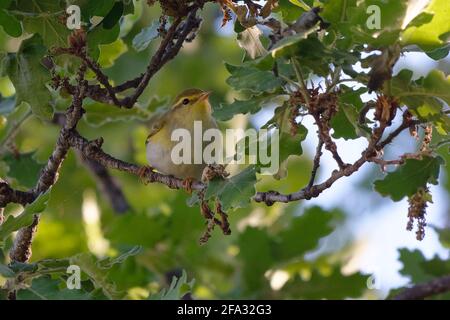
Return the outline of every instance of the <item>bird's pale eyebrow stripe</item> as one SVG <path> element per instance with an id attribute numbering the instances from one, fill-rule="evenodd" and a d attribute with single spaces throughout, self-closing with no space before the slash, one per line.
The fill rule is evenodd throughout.
<path id="1" fill-rule="evenodd" d="M 180 97 L 174 105 L 173 107 L 174 109 L 183 106 L 183 100 L 187 98 L 188 98 L 190 103 L 193 103 L 197 101 L 199 97 L 200 96 L 194 95 L 192 96 L 188 96 Z"/>

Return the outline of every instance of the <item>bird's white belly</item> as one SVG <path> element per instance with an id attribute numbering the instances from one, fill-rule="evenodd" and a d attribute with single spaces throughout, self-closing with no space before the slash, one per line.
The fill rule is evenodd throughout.
<path id="1" fill-rule="evenodd" d="M 150 165 L 154 168 L 163 173 L 167 174 L 171 174 L 171 169 L 174 165 L 171 160 L 171 148 L 167 148 L 167 147 L 160 144 L 148 143 L 146 150 L 147 159 Z"/>

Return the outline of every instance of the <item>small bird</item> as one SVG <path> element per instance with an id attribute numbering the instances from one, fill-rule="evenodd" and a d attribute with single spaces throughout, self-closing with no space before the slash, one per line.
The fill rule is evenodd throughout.
<path id="1" fill-rule="evenodd" d="M 171 140 L 172 132 L 176 129 L 185 129 L 190 133 L 191 139 L 191 157 L 194 158 L 194 121 L 201 121 L 202 129 L 201 134 L 203 138 L 203 132 L 211 128 L 217 128 L 217 124 L 215 120 L 212 116 L 212 110 L 209 101 L 210 92 L 197 89 L 188 89 L 179 94 L 175 99 L 171 109 L 154 119 L 151 130 L 146 140 L 146 149 L 147 159 L 151 167 L 164 174 L 171 175 L 185 180 L 185 186 L 189 191 L 189 185 L 194 180 L 200 180 L 204 169 L 206 165 L 202 159 L 202 164 L 194 164 L 193 160 L 188 164 L 175 164 L 171 156 L 173 147 L 180 142 Z M 205 145 L 202 141 L 203 150 Z"/>

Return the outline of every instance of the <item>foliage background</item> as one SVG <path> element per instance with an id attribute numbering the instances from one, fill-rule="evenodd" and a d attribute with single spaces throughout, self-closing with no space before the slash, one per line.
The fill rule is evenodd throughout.
<path id="1" fill-rule="evenodd" d="M 39 230 L 33 243 L 32 262 L 48 259 L 66 258 L 83 252 L 90 253 L 99 258 L 114 257 L 138 245 L 143 250 L 104 272 L 107 283 L 115 283 L 117 291 L 127 298 L 145 298 L 168 287 L 173 275 L 180 276 L 183 269 L 188 275 L 181 282 L 195 281 L 192 287 L 192 295 L 199 299 L 224 298 L 295 298 L 383 298 L 392 287 L 419 282 L 447 273 L 450 269 L 447 242 L 438 242 L 436 229 L 428 226 L 425 241 L 417 242 L 413 233 L 405 231 L 407 208 L 406 199 L 397 204 L 372 192 L 372 182 L 383 175 L 376 164 L 372 164 L 353 177 L 339 182 L 317 199 L 289 204 L 276 204 L 272 207 L 252 203 L 249 207 L 233 211 L 230 215 L 232 234 L 224 237 L 217 229 L 207 244 L 200 247 L 198 240 L 205 228 L 198 207 L 187 207 L 187 195 L 182 191 L 173 191 L 159 184 L 142 185 L 133 175 L 110 171 L 119 182 L 131 207 L 128 212 L 121 214 L 115 212 L 92 176 L 74 152 L 70 152 L 63 165 L 58 182 L 52 189 L 48 205 L 42 215 Z M 156 75 L 140 100 L 144 103 L 156 97 L 161 100 L 168 99 L 187 87 L 196 87 L 214 91 L 212 102 L 216 107 L 222 102 L 231 102 L 240 95 L 227 85 L 226 80 L 229 76 L 223 61 L 235 65 L 241 64 L 243 52 L 237 45 L 231 23 L 221 29 L 222 14 L 216 5 L 208 4 L 202 14 L 204 20 L 200 33 L 194 42 L 185 45 L 179 56 Z M 118 158 L 145 165 L 144 143 L 148 130 L 146 121 L 111 114 L 112 121 L 100 122 L 87 106 L 87 116 L 79 123 L 79 131 L 89 138 L 104 137 L 104 150 Z M 16 166 L 15 186 L 29 187 L 34 184 L 40 168 L 53 150 L 58 128 L 30 115 L 21 127 L 14 144 L 21 153 L 30 153 L 26 163 L 8 159 L 11 155 L 2 148 L 1 175 L 11 177 L 11 170 Z M 137 53 L 133 48 L 133 39 L 140 30 L 159 18 L 159 7 L 146 7 L 141 0 L 136 7 L 136 22 L 126 36 L 103 48 L 101 55 L 105 63 L 110 59 L 115 63 L 105 71 L 116 83 L 132 78 L 144 70 L 149 56 L 156 48 L 158 42 L 152 42 L 146 50 Z M 312 164 L 314 130 L 310 130 L 302 156 L 290 159 L 288 177 L 283 181 L 261 176 L 256 188 L 294 192 L 307 184 Z M 440 185 L 432 188 L 435 203 L 429 207 L 427 219 L 435 227 L 443 230 L 449 226 L 449 166 L 441 171 Z M 427 64 L 449 73 L 449 58 L 435 62 L 422 54 L 406 54 L 395 69 L 408 68 L 416 71 L 415 77 L 426 74 L 420 65 Z M 268 120 L 270 108 L 252 116 L 237 116 L 221 126 L 258 126 Z M 14 95 L 14 88 L 6 76 L 0 79 L 1 107 L 0 112 L 6 116 L 6 99 Z M 17 51 L 21 40 L 8 36 L 0 27 L 0 48 L 10 52 Z M 341 138 L 338 145 L 344 149 L 345 160 L 350 161 L 358 155 L 358 140 L 350 146 Z M 22 290 L 19 298 L 39 298 L 34 292 L 39 291 L 42 279 L 34 279 L 34 291 Z M 382 290 L 369 290 L 366 283 L 373 272 Z M 389 154 L 398 154 L 398 149 L 406 139 L 406 135 L 389 148 Z M 6 215 L 21 211 L 19 206 L 8 205 Z M 76 297 L 53 288 L 57 293 L 53 298 Z M 331 159 L 326 157 L 321 170 L 332 169 Z M 84 298 L 94 296 L 88 287 L 84 287 Z M 449 156 L 445 147 L 439 151 L 448 162 Z M 289 2 L 289 9 L 301 13 L 297 7 Z M 441 240 L 448 236 L 448 231 L 441 231 Z M 0 263 L 7 263 L 4 253 L 0 258 Z M 9 238 L 3 252 L 12 244 Z M 53 280 L 61 279 L 62 275 L 53 275 Z M 0 276 L 0 285 L 7 278 Z"/>

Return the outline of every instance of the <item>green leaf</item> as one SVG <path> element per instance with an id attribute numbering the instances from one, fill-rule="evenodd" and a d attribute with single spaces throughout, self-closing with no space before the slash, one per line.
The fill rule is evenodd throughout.
<path id="1" fill-rule="evenodd" d="M 115 24 L 112 28 L 108 29 L 104 27 L 103 23 L 96 26 L 88 32 L 87 37 L 88 53 L 96 60 L 98 59 L 100 52 L 99 45 L 103 45 L 113 43 L 118 37 L 120 33 L 120 27 L 119 23 Z"/>
<path id="2" fill-rule="evenodd" d="M 77 0 L 72 3 L 78 5 L 79 5 L 82 13 L 83 17 L 85 17 L 85 21 L 89 21 L 89 18 L 96 16 L 105 17 L 111 10 L 113 8 L 116 1 L 114 0 L 99 0 L 95 1 L 83 0 Z"/>
<path id="3" fill-rule="evenodd" d="M 418 15 L 412 20 L 408 24 L 405 29 L 411 27 L 418 27 L 424 24 L 431 22 L 431 21 L 433 18 L 434 14 L 427 12 L 422 12 Z"/>
<path id="4" fill-rule="evenodd" d="M 255 195 L 256 171 L 254 166 L 249 166 L 238 174 L 228 179 L 223 179 L 215 178 L 209 182 L 205 195 L 206 200 L 217 198 L 222 204 L 222 209 L 226 212 L 232 208 L 240 208 L 248 206 L 251 198 Z"/>
<path id="5" fill-rule="evenodd" d="M 384 196 L 390 196 L 395 201 L 399 201 L 406 196 L 411 196 L 416 193 L 419 188 L 425 187 L 427 183 L 438 184 L 437 178 L 438 179 L 440 167 L 444 161 L 440 156 L 434 157 L 424 156 L 421 160 L 413 159 L 407 159 L 404 164 L 395 171 L 388 174 L 384 180 L 378 180 L 374 182 L 375 190 Z"/>
<path id="6" fill-rule="evenodd" d="M 427 55 L 431 58 L 435 60 L 440 60 L 448 56 L 450 49 L 450 44 L 448 44 L 440 48 L 435 49 L 431 51 L 426 52 Z"/>
<path id="7" fill-rule="evenodd" d="M 4 100 L 0 105 L 6 109 L 0 108 L 0 114 L 3 114 L 3 111 L 8 114 L 6 118 L 6 124 L 0 127 L 0 144 L 2 144 L 7 137 L 19 126 L 29 117 L 30 113 L 30 107 L 27 103 L 23 103 L 14 108 L 15 103 L 16 105 L 15 99 L 9 99 L 8 102 L 9 105 L 3 104 Z M 14 109 L 11 111 L 11 104 Z"/>
<path id="8" fill-rule="evenodd" d="M 278 7 L 276 7 L 275 12 L 280 12 L 284 22 L 291 22 L 296 20 L 300 17 L 302 13 L 306 11 L 301 5 L 297 5 L 302 2 L 304 2 L 303 1 L 296 3 L 294 2 L 298 2 L 296 0 L 290 1 L 292 0 L 279 0 L 278 3 Z M 304 1 L 307 2 L 309 1 Z"/>
<path id="9" fill-rule="evenodd" d="M 59 280 L 53 279 L 49 276 L 44 276 L 33 279 L 30 287 L 26 289 L 22 289 L 17 292 L 17 299 L 20 300 L 85 300 L 92 299 L 90 294 L 81 289 L 79 290 L 71 290 L 66 287 L 60 288 L 63 282 Z"/>
<path id="10" fill-rule="evenodd" d="M 155 244 L 166 236 L 167 225 L 167 219 L 164 219 L 162 216 L 150 217 L 144 214 L 131 214 L 119 217 L 110 223 L 105 233 L 105 235 L 111 242 L 124 245 L 131 245 L 129 246 L 139 245 L 152 248 Z"/>
<path id="11" fill-rule="evenodd" d="M 7 73 L 16 91 L 16 107 L 23 102 L 28 103 L 31 107 L 32 112 L 37 116 L 46 119 L 51 119 L 53 114 L 53 110 L 49 103 L 51 99 L 51 95 L 45 84 L 51 79 L 48 70 L 40 63 L 45 54 L 46 50 L 42 43 L 42 39 L 37 34 L 32 37 L 23 41 L 19 50 L 15 55 L 9 55 L 7 58 L 6 66 Z"/>
<path id="12" fill-rule="evenodd" d="M 27 13 L 24 18 L 23 21 L 24 30 L 29 33 L 38 33 L 42 38 L 44 43 L 47 48 L 56 47 L 63 47 L 67 46 L 67 38 L 71 31 L 66 26 L 61 18 L 66 10 L 63 1 L 57 0 L 36 0 L 32 1 L 28 0 L 16 0 L 16 10 L 17 10 Z"/>
<path id="13" fill-rule="evenodd" d="M 146 106 L 137 105 L 131 109 L 119 108 L 115 106 L 92 101 L 85 104 L 86 114 L 86 121 L 93 126 L 100 126 L 113 121 L 126 121 L 137 120 L 141 121 L 148 120 L 152 115 L 155 110 L 168 104 L 168 100 L 166 98 L 161 100 L 155 96 Z"/>
<path id="14" fill-rule="evenodd" d="M 16 261 L 12 261 L 9 265 L 9 269 L 10 268 L 16 273 L 24 272 L 28 272 L 33 273 L 37 271 L 38 267 L 39 266 L 35 263 L 24 263 Z"/>
<path id="15" fill-rule="evenodd" d="M 220 107 L 214 109 L 213 113 L 213 117 L 219 121 L 223 121 L 230 120 L 234 115 L 239 114 L 248 114 L 246 113 L 254 114 L 260 110 L 266 105 L 279 105 L 281 101 L 280 101 L 279 97 L 273 95 L 267 94 L 262 94 L 257 96 L 252 96 L 247 100 L 234 100 L 234 102 L 230 104 L 220 104 Z"/>
<path id="16" fill-rule="evenodd" d="M 20 22 L 13 16 L 9 14 L 6 10 L 0 9 L 0 24 L 3 28 L 6 33 L 13 37 L 19 37 L 22 33 L 22 27 Z"/>
<path id="17" fill-rule="evenodd" d="M 261 286 L 265 283 L 264 275 L 267 270 L 269 270 L 273 263 L 273 243 L 269 236 L 265 230 L 249 227 L 239 235 L 238 245 L 239 247 L 239 257 L 243 263 L 242 275 L 247 291 L 251 293 L 260 290 Z"/>
<path id="18" fill-rule="evenodd" d="M 102 68 L 108 68 L 114 65 L 115 61 L 129 49 L 122 39 L 118 39 L 112 43 L 99 45 L 100 54 L 99 55 L 98 62 Z"/>
<path id="19" fill-rule="evenodd" d="M 433 227 L 433 228 L 438 234 L 440 243 L 446 248 L 450 249 L 450 229 L 446 228 L 441 228 Z"/>
<path id="20" fill-rule="evenodd" d="M 308 34 L 306 33 L 300 33 L 302 34 L 297 34 L 290 36 L 284 38 L 275 44 L 271 51 L 273 58 L 279 58 L 283 57 L 288 58 L 295 56 L 300 52 L 302 48 L 298 48 L 300 42 L 306 38 Z M 309 52 L 304 52 L 307 53 Z"/>
<path id="21" fill-rule="evenodd" d="M 400 274 L 410 277 L 413 283 L 425 282 L 431 279 L 430 275 L 426 274 L 420 265 L 426 260 L 425 258 L 419 250 L 410 251 L 407 249 L 399 249 L 400 256 L 399 260 L 403 263 L 403 267 L 400 271 Z"/>
<path id="22" fill-rule="evenodd" d="M 4 156 L 3 161 L 8 165 L 9 169 L 8 176 L 15 179 L 22 186 L 28 188 L 32 188 L 36 183 L 43 165 L 39 163 L 35 160 L 35 152 L 26 153 L 17 155 L 12 154 L 8 154 Z"/>
<path id="23" fill-rule="evenodd" d="M 5 265 L 0 263 L 0 276 L 4 277 L 5 278 L 10 278 L 15 277 L 15 272 L 9 268 L 9 267 Z"/>
<path id="24" fill-rule="evenodd" d="M 286 292 L 289 298 L 294 299 L 327 299 L 340 300 L 348 298 L 357 298 L 362 296 L 365 290 L 367 290 L 367 276 L 357 273 L 350 275 L 343 275 L 340 270 L 340 267 L 335 267 L 331 270 L 331 274 L 322 274 L 314 270 L 309 279 L 304 281 L 301 277 L 297 276 L 283 287 L 283 292 Z"/>
<path id="25" fill-rule="evenodd" d="M 358 115 L 353 107 L 345 104 L 341 104 L 337 113 L 331 120 L 331 125 L 334 131 L 332 135 L 336 139 L 340 138 L 344 138 L 346 140 L 351 139 L 355 139 L 359 137 L 355 130 L 355 126 L 357 119 Z"/>
<path id="26" fill-rule="evenodd" d="M 14 0 L 2 0 L 4 1 L 0 2 L 0 9 L 5 9 L 10 8 L 8 7 L 12 4 L 10 3 Z"/>
<path id="27" fill-rule="evenodd" d="M 303 125 L 299 125 L 297 132 L 294 136 L 289 133 L 281 133 L 279 142 L 280 146 L 280 152 L 279 156 L 280 166 L 278 172 L 274 175 L 275 179 L 284 179 L 287 175 L 287 168 L 289 159 L 293 156 L 299 156 L 303 154 L 301 143 L 306 138 L 307 134 L 307 129 Z"/>
<path id="28" fill-rule="evenodd" d="M 326 21 L 332 23 L 332 25 L 337 24 L 342 21 L 348 18 L 349 10 L 347 9 L 356 7 L 356 0 L 335 0 L 333 1 L 327 1 L 324 5 L 322 10 L 321 15 Z"/>
<path id="29" fill-rule="evenodd" d="M 276 253 L 279 260 L 286 260 L 301 257 L 308 251 L 313 249 L 317 246 L 320 239 L 321 238 L 330 234 L 334 229 L 329 225 L 333 217 L 332 213 L 325 211 L 319 207 L 315 206 L 307 209 L 307 211 L 302 215 L 298 217 L 294 217 L 289 223 L 288 227 L 279 233 L 278 237 L 279 243 L 277 247 Z"/>
<path id="30" fill-rule="evenodd" d="M 410 284 L 419 284 L 433 280 L 438 277 L 445 276 L 450 273 L 450 263 L 447 259 L 443 260 L 436 256 L 429 260 L 426 260 L 421 251 L 417 250 L 410 251 L 409 249 L 399 249 L 400 256 L 399 260 L 403 263 L 403 267 L 400 271 L 401 274 L 410 278 Z M 450 297 L 449 293 L 443 293 L 445 294 L 436 295 L 429 298 L 448 300 Z M 394 296 L 406 288 L 396 288 L 395 290 L 391 290 L 389 297 Z"/>
<path id="31" fill-rule="evenodd" d="M 142 247 L 140 246 L 134 246 L 129 250 L 125 252 L 114 258 L 108 258 L 101 260 L 97 262 L 98 266 L 103 269 L 109 269 L 115 265 L 116 264 L 121 264 L 127 259 L 138 254 L 142 251 Z"/>
<path id="32" fill-rule="evenodd" d="M 305 10 L 306 11 L 310 10 L 311 8 L 310 6 L 306 4 L 303 0 L 289 0 L 289 2 Z"/>
<path id="33" fill-rule="evenodd" d="M 242 67 L 234 66 L 226 64 L 227 69 L 231 75 L 226 81 L 228 85 L 237 90 L 242 90 L 247 89 L 259 93 L 266 91 L 271 92 L 280 87 L 283 82 L 272 73 L 274 72 L 266 71 L 262 71 L 255 67 L 246 66 Z"/>
<path id="34" fill-rule="evenodd" d="M 413 71 L 409 70 L 402 70 L 399 74 L 390 80 L 390 85 L 388 89 L 391 94 L 399 98 L 406 105 L 410 108 L 413 113 L 421 119 L 427 121 L 434 123 L 439 133 L 445 135 L 450 129 L 450 121 L 448 116 L 443 113 L 445 105 L 441 100 L 443 100 L 446 104 L 450 104 L 450 76 L 446 77 L 442 71 L 437 70 L 433 70 L 425 77 L 412 82 Z"/>
<path id="35" fill-rule="evenodd" d="M 363 106 L 363 103 L 360 96 L 367 90 L 363 88 L 357 90 L 353 90 L 345 86 L 341 86 L 342 93 L 338 96 L 339 105 L 338 103 L 339 108 L 337 114 L 331 119 L 331 126 L 334 131 L 332 135 L 334 138 L 355 139 L 361 136 L 368 136 L 368 128 L 359 126 L 359 112 Z"/>
<path id="36" fill-rule="evenodd" d="M 160 26 L 160 22 L 155 20 L 152 24 L 147 27 L 142 29 L 133 39 L 132 44 L 134 49 L 139 52 L 145 50 L 153 40 L 154 40 L 159 37 L 159 32 L 158 30 Z"/>
<path id="37" fill-rule="evenodd" d="M 192 291 L 195 281 L 193 278 L 189 283 L 187 280 L 187 275 L 184 269 L 180 278 L 173 277 L 170 286 L 167 290 L 163 289 L 160 293 L 150 296 L 148 300 L 180 300 L 188 293 Z"/>
<path id="38" fill-rule="evenodd" d="M 123 298 L 123 293 L 117 291 L 115 284 L 111 282 L 108 278 L 107 271 L 100 267 L 97 263 L 95 258 L 91 254 L 83 253 L 70 258 L 70 262 L 71 264 L 79 266 L 82 271 L 92 280 L 96 288 L 101 289 L 104 295 L 109 299 L 119 299 Z"/>
<path id="39" fill-rule="evenodd" d="M 320 41 L 315 34 L 305 39 L 306 35 L 295 35 L 290 37 L 286 37 L 275 46 L 272 50 L 272 56 L 275 58 L 282 58 L 280 57 L 288 58 L 295 57 L 300 62 L 302 69 L 308 68 L 318 75 L 324 76 L 328 75 L 330 71 L 329 68 L 330 63 L 338 63 L 338 60 L 331 50 L 325 47 L 321 40 Z M 343 57 L 351 56 L 348 54 Z"/>
<path id="40" fill-rule="evenodd" d="M 301 141 L 305 140 L 308 132 L 306 128 L 302 124 L 298 125 L 295 134 L 291 134 L 290 111 L 289 103 L 284 105 L 275 110 L 275 118 L 278 118 L 276 125 L 279 131 L 279 171 L 274 175 L 275 179 L 281 179 L 287 177 L 287 167 L 289 159 L 294 156 L 299 156 L 303 154 L 303 150 L 301 145 Z"/>
<path id="41" fill-rule="evenodd" d="M 407 97 L 414 97 L 414 99 L 421 99 L 421 97 L 436 97 L 441 99 L 450 104 L 450 76 L 446 77 L 442 71 L 434 69 L 430 71 L 428 75 L 424 78 L 421 78 L 415 81 L 412 81 L 413 71 L 405 69 L 392 79 L 391 88 L 391 93 L 399 97 L 404 99 Z M 424 102 L 421 100 L 418 103 L 412 104 L 414 106 L 419 105 Z M 404 102 L 410 102 L 408 99 Z"/>
<path id="42" fill-rule="evenodd" d="M 114 3 L 113 7 L 109 12 L 104 18 L 102 23 L 105 29 L 110 29 L 114 27 L 119 21 L 124 11 L 124 6 L 123 2 L 119 1 Z"/>
<path id="43" fill-rule="evenodd" d="M 405 45 L 415 44 L 421 47 L 425 51 L 430 51 L 441 47 L 446 43 L 446 39 L 442 37 L 450 31 L 450 21 L 448 18 L 450 15 L 450 2 L 446 0 L 432 0 L 424 10 L 425 13 L 433 14 L 433 18 L 430 22 L 417 26 L 413 25 L 406 28 L 402 35 L 402 43 Z"/>
<path id="44" fill-rule="evenodd" d="M 357 45 L 369 45 L 376 48 L 386 47 L 398 42 L 402 22 L 406 12 L 407 6 L 407 1 L 387 0 L 367 0 L 363 1 L 349 0 L 337 0 L 333 1 L 328 1 L 324 6 L 321 15 L 326 21 L 332 23 L 328 31 L 333 31 L 341 35 L 336 42 L 337 47 L 348 50 Z M 380 29 L 374 28 L 367 23 L 374 18 L 374 13 L 367 10 L 371 6 L 375 6 L 381 9 L 380 22 Z"/>
<path id="45" fill-rule="evenodd" d="M 41 194 L 34 202 L 26 206 L 24 210 L 19 215 L 15 217 L 11 215 L 6 219 L 2 225 L 0 225 L 0 244 L 11 235 L 11 233 L 20 229 L 28 226 L 32 223 L 33 219 L 33 215 L 40 213 L 46 209 L 48 201 L 50 197 L 50 190 L 45 193 Z"/>

